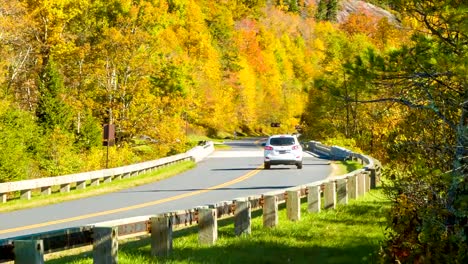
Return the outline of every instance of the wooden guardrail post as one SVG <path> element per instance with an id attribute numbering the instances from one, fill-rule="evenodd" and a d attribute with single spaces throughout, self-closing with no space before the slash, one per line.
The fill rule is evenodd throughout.
<path id="1" fill-rule="evenodd" d="M 66 193 L 70 192 L 71 186 L 69 183 L 65 183 L 67 184 L 62 184 L 60 187 L 60 193 Z"/>
<path id="2" fill-rule="evenodd" d="M 251 205 L 250 201 L 246 200 L 236 200 L 235 203 L 235 214 L 234 219 L 235 229 L 235 235 L 238 236 L 243 235 L 243 234 L 247 235 L 251 234 Z"/>
<path id="3" fill-rule="evenodd" d="M 44 264 L 44 255 L 43 240 L 15 240 L 14 243 L 14 251 L 15 259 L 14 264 Z"/>
<path id="4" fill-rule="evenodd" d="M 336 181 L 336 186 L 337 200 L 337 204 L 348 204 L 348 197 L 347 180 L 345 179 L 340 179 Z"/>
<path id="5" fill-rule="evenodd" d="M 78 190 L 86 189 L 86 181 L 80 181 L 76 183 L 76 187 L 74 187 Z"/>
<path id="6" fill-rule="evenodd" d="M 287 216 L 290 221 L 299 221 L 301 217 L 300 206 L 300 191 L 296 190 L 292 191 L 287 191 L 287 200 L 286 202 Z"/>
<path id="7" fill-rule="evenodd" d="M 263 226 L 266 227 L 274 227 L 278 225 L 278 200 L 277 196 L 273 195 L 266 195 L 262 198 L 264 199 L 263 210 Z"/>
<path id="8" fill-rule="evenodd" d="M 321 187 L 320 185 L 318 185 L 313 186 L 307 186 L 307 190 L 308 194 L 307 193 L 308 208 L 308 212 L 313 213 L 322 211 L 321 210 Z"/>
<path id="9" fill-rule="evenodd" d="M 2 193 L 0 194 L 1 198 L 1 202 L 3 203 L 6 203 L 7 201 L 7 194 L 6 193 Z"/>
<path id="10" fill-rule="evenodd" d="M 336 188 L 335 181 L 331 181 L 324 184 L 325 185 L 324 192 L 324 208 L 327 209 L 335 209 L 336 207 Z"/>
<path id="11" fill-rule="evenodd" d="M 357 175 L 357 181 L 358 189 L 357 194 L 358 192 L 358 197 L 364 195 L 366 191 L 366 172 L 362 172 Z"/>
<path id="12" fill-rule="evenodd" d="M 52 190 L 51 186 L 47 186 L 45 187 L 41 187 L 41 194 L 44 195 L 51 195 L 52 191 Z"/>
<path id="13" fill-rule="evenodd" d="M 198 210 L 198 216 L 199 238 L 199 243 L 202 245 L 214 245 L 216 241 L 218 236 L 217 223 L 217 213 L 216 209 L 200 208 Z"/>
<path id="14" fill-rule="evenodd" d="M 371 171 L 366 171 L 365 181 L 366 183 L 365 187 L 365 191 L 366 193 L 370 191 L 371 187 Z M 374 171 L 375 173 L 375 170 Z"/>
<path id="15" fill-rule="evenodd" d="M 31 198 L 31 190 L 22 190 L 21 189 L 20 194 L 21 199 L 23 199 L 30 200 Z"/>
<path id="16" fill-rule="evenodd" d="M 172 228 L 172 224 L 169 217 L 162 215 L 150 218 L 151 226 L 151 254 L 154 256 L 169 256 L 172 250 L 173 244 L 172 234 L 173 232 Z"/>
<path id="17" fill-rule="evenodd" d="M 348 192 L 348 199 L 356 199 L 358 196 L 358 188 L 357 183 L 358 183 L 357 179 L 357 175 L 356 174 L 349 177 L 348 178 L 347 184 Z"/>
<path id="18" fill-rule="evenodd" d="M 377 184 L 376 168 L 375 170 L 375 168 L 370 168 L 369 171 L 370 174 L 369 178 L 370 176 L 370 181 L 369 188 L 373 188 L 372 189 L 376 188 Z"/>
<path id="19" fill-rule="evenodd" d="M 103 178 L 103 182 L 106 183 L 111 183 L 112 181 L 113 176 L 107 176 Z"/>
<path id="20" fill-rule="evenodd" d="M 118 261 L 118 227 L 93 227 L 93 240 L 94 238 L 93 247 L 93 263 L 98 264 L 116 264 Z"/>
<path id="21" fill-rule="evenodd" d="M 92 179 L 90 185 L 93 186 L 99 186 L 100 182 L 100 179 L 98 178 L 94 179 Z"/>

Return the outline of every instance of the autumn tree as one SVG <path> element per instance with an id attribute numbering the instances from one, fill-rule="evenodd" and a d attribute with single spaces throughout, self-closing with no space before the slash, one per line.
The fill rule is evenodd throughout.
<path id="1" fill-rule="evenodd" d="M 393 133 L 392 142 L 388 142 L 388 152 L 393 158 L 394 169 L 389 171 L 389 178 L 393 180 L 388 189 L 394 204 L 389 222 L 392 232 L 388 233 L 387 247 L 383 250 L 388 261 L 461 263 L 467 261 L 466 232 L 466 224 L 468 215 L 466 185 L 467 167 L 466 163 L 467 151 L 467 103 L 466 71 L 467 37 L 465 31 L 467 27 L 466 4 L 459 1 L 421 1 L 404 0 L 395 2 L 400 11 L 410 16 L 406 22 L 415 29 L 411 41 L 401 48 L 387 53 L 382 59 L 385 63 L 370 63 L 367 68 L 375 70 L 375 99 L 361 100 L 360 103 L 382 103 L 399 107 L 404 113 Z"/>

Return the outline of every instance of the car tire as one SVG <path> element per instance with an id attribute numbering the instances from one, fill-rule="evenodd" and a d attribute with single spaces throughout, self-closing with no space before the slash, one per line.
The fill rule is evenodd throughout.
<path id="1" fill-rule="evenodd" d="M 264 164 L 264 168 L 266 169 L 270 169 L 271 166 L 270 163 L 265 162 Z"/>
<path id="2" fill-rule="evenodd" d="M 298 169 L 302 169 L 302 165 L 303 167 L 302 162 L 300 162 L 296 164 L 297 168 Z"/>

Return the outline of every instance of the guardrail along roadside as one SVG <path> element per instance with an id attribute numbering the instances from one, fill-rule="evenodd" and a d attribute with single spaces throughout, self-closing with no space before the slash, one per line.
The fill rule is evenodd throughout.
<path id="1" fill-rule="evenodd" d="M 338 204 L 346 205 L 350 199 L 354 199 L 363 195 L 378 184 L 381 173 L 381 166 L 378 161 L 368 156 L 356 153 L 338 147 L 334 153 L 331 147 L 325 146 L 318 142 L 307 144 L 305 150 L 320 154 L 314 151 L 318 147 L 322 155 L 334 156 L 339 159 L 352 159 L 360 162 L 365 165 L 363 169 L 359 169 L 347 174 L 278 191 L 226 201 L 181 211 L 171 212 L 156 215 L 135 217 L 85 226 L 65 229 L 0 240 L 0 250 L 1 262 L 13 260 L 17 263 L 43 263 L 45 253 L 56 252 L 87 245 L 93 245 L 93 263 L 117 263 L 118 257 L 118 241 L 132 236 L 148 234 L 151 239 L 151 255 L 156 256 L 167 256 L 171 254 L 173 241 L 172 234 L 175 228 L 198 225 L 199 244 L 212 245 L 216 243 L 218 236 L 217 221 L 222 218 L 233 217 L 235 235 L 251 234 L 251 210 L 262 209 L 263 213 L 263 227 L 268 228 L 279 225 L 278 218 L 278 204 L 286 203 L 287 216 L 290 221 L 300 221 L 301 215 L 301 199 L 306 197 L 308 213 L 318 213 L 322 210 L 335 209 Z"/>
<path id="2" fill-rule="evenodd" d="M 0 199 L 2 204 L 8 202 L 8 195 L 20 191 L 20 199 L 31 199 L 32 190 L 38 189 L 44 195 L 51 195 L 53 186 L 59 186 L 61 193 L 71 192 L 71 186 L 75 184 L 75 189 L 85 189 L 87 185 L 96 186 L 102 183 L 109 183 L 113 181 L 138 175 L 142 173 L 146 173 L 168 165 L 187 160 L 199 161 L 214 151 L 214 147 L 213 142 L 204 142 L 203 146 L 196 146 L 187 152 L 155 160 L 120 167 L 94 171 L 80 173 L 61 176 L 19 181 L 0 183 Z"/>

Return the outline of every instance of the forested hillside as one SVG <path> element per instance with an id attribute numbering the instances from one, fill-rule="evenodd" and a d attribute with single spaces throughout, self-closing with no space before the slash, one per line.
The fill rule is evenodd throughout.
<path id="1" fill-rule="evenodd" d="M 102 143 L 102 129 L 104 124 L 115 124 L 117 143 L 111 150 L 111 167 L 154 158 L 182 151 L 187 148 L 187 133 L 223 137 L 231 135 L 235 132 L 250 135 L 264 135 L 277 132 L 295 132 L 295 126 L 302 122 L 308 97 L 316 101 L 314 80 L 341 67 L 344 60 L 350 59 L 368 48 L 382 49 L 396 45 L 401 33 L 385 20 L 362 13 L 352 16 L 341 25 L 334 23 L 338 8 L 336 1 L 330 1 L 333 5 L 303 1 L 254 1 L 148 0 L 135 1 L 125 0 L 102 1 L 42 0 L 38 1 L 2 0 L 0 12 L 1 42 L 0 87 L 1 105 L 0 109 L 1 127 L 0 181 L 7 181 L 57 175 L 102 168 L 105 164 Z M 270 128 L 270 122 L 281 122 L 281 128 Z M 314 126 L 330 120 L 319 120 L 320 116 L 315 116 Z M 317 126 L 319 132 L 310 136 L 318 137 L 327 131 Z M 364 23 L 378 23 L 369 28 Z"/>
<path id="2" fill-rule="evenodd" d="M 183 151 L 190 147 L 187 135 L 197 134 L 224 138 L 233 134 L 266 135 L 273 133 L 293 133 L 300 124 L 303 140 L 318 140 L 360 150 L 381 160 L 387 167 L 386 186 L 395 205 L 389 218 L 388 241 L 381 255 L 392 261 L 460 263 L 467 258 L 466 236 L 468 209 L 466 168 L 468 123 L 467 54 L 468 11 L 466 1 L 373 0 L 368 3 L 350 0 L 65 0 L 0 0 L 0 182 L 58 175 L 104 168 L 106 148 L 102 146 L 103 124 L 113 124 L 116 128 L 116 145 L 110 148 L 110 166 L 117 166 L 155 158 Z M 269 126 L 273 122 L 282 123 L 279 128 Z"/>

